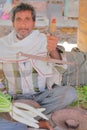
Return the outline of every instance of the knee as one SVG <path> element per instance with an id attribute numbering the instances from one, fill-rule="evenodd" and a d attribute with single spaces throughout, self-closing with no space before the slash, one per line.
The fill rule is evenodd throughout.
<path id="1" fill-rule="evenodd" d="M 66 97 L 65 97 L 68 103 L 71 103 L 77 99 L 77 95 L 76 91 L 74 87 L 69 87 L 67 91 Z"/>

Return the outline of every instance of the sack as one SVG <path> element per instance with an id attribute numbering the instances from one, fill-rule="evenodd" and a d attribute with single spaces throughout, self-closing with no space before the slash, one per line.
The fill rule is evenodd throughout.
<path id="1" fill-rule="evenodd" d="M 66 70 L 63 74 L 62 81 L 62 85 L 66 85 L 69 84 L 71 86 L 76 86 L 76 85 L 80 86 L 87 85 L 87 53 L 85 52 L 65 52 L 66 58 L 68 62 L 76 63 L 73 65 L 68 65 L 68 66 Z"/>

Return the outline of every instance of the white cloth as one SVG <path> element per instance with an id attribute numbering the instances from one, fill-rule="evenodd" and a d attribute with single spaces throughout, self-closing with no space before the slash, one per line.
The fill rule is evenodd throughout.
<path id="1" fill-rule="evenodd" d="M 29 54 L 39 55 L 46 56 L 47 52 L 46 45 L 47 47 L 47 40 L 45 35 L 41 33 L 37 30 L 33 31 L 32 32 L 29 36 L 28 36 L 22 40 L 19 41 L 16 37 L 15 33 L 14 31 L 9 34 L 10 35 L 6 36 L 5 37 L 0 39 L 0 59 L 9 59 L 9 60 L 13 58 L 13 59 L 17 57 L 17 53 L 21 52 Z M 53 73 L 52 68 L 52 66 L 51 66 L 45 62 L 41 61 L 34 60 L 30 60 L 25 63 L 27 64 L 25 64 L 21 62 L 18 63 L 18 68 L 20 72 L 21 82 L 21 86 L 23 93 L 34 93 L 33 83 L 32 78 L 32 67 L 37 70 L 37 71 L 41 77 L 51 77 Z M 14 77 L 13 67 L 11 63 L 4 63 L 3 65 L 3 69 L 7 79 L 8 80 L 9 92 L 14 93 L 15 88 L 16 84 L 15 75 Z M 23 73 L 27 72 L 27 75 Z M 10 77 L 9 75 L 10 72 Z M 40 77 L 39 79 L 41 79 Z M 24 76 L 25 75 L 27 76 Z M 45 88 L 45 85 L 44 86 Z"/>
<path id="2" fill-rule="evenodd" d="M 0 57 L 5 58 L 11 57 L 14 56 L 12 57 L 16 56 L 17 53 L 21 51 L 22 52 L 30 54 L 34 54 L 45 53 L 47 52 L 46 48 L 47 44 L 46 36 L 38 31 L 39 30 L 34 30 L 36 31 L 32 31 L 32 33 L 28 36 L 22 40 L 15 40 L 17 39 L 15 35 L 16 35 L 14 31 L 7 36 L 3 38 L 0 39 L 0 49 L 1 47 L 0 52 Z"/>

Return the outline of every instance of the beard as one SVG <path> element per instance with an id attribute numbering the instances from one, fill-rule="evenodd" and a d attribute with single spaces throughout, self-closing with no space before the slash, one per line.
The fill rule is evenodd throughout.
<path id="1" fill-rule="evenodd" d="M 20 32 L 16 32 L 16 35 L 19 40 L 21 40 L 28 36 L 31 32 L 29 32 L 29 29 L 19 29 L 19 31 Z M 26 31 L 28 33 L 23 33 Z M 22 33 L 19 33 L 21 32 L 22 30 Z"/>

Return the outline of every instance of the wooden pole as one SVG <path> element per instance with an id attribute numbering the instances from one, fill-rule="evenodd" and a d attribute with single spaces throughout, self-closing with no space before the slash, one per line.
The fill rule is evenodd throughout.
<path id="1" fill-rule="evenodd" d="M 78 27 L 77 40 L 77 45 L 80 50 L 84 52 L 87 52 L 87 0 L 79 0 L 79 14 Z"/>

